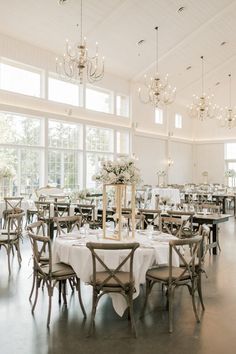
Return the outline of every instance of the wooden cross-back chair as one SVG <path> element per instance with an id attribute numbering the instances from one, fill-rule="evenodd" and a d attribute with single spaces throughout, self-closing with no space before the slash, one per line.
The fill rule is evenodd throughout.
<path id="1" fill-rule="evenodd" d="M 22 203 L 23 197 L 16 197 L 12 196 L 14 197 L 4 197 L 5 207 L 5 208 L 3 211 L 3 228 L 7 227 L 6 226 L 7 216 L 12 213 L 14 214 L 23 212 L 22 205 Z"/>
<path id="2" fill-rule="evenodd" d="M 195 317 L 197 322 L 200 322 L 195 301 L 195 294 L 197 291 L 201 302 L 203 305 L 202 293 L 199 289 L 198 282 L 201 269 L 201 252 L 202 236 L 195 236 L 191 238 L 174 240 L 169 241 L 169 265 L 162 267 L 154 267 L 148 270 L 146 274 L 146 295 L 142 314 L 144 313 L 150 293 L 154 284 L 159 283 L 166 287 L 167 291 L 166 293 L 168 305 L 169 325 L 169 332 L 173 332 L 173 308 L 174 292 L 175 288 L 182 286 L 186 286 L 188 289 L 192 299 L 192 304 Z M 172 261 L 174 251 L 178 256 L 182 265 L 178 267 L 173 266 Z M 188 246 L 191 250 L 191 255 L 187 257 L 182 251 L 182 246 Z"/>
<path id="3" fill-rule="evenodd" d="M 95 219 L 95 210 L 96 206 L 93 204 L 77 204 L 77 205 L 75 208 L 75 214 L 77 215 L 81 215 L 82 219 L 81 220 L 81 225 L 83 225 L 91 222 L 93 223 Z"/>
<path id="4" fill-rule="evenodd" d="M 73 215 L 75 216 L 70 216 L 54 217 L 54 219 L 53 219 L 57 227 L 56 236 L 63 235 L 63 234 L 66 235 L 66 233 L 70 233 L 74 231 L 78 231 L 79 230 L 81 226 L 82 216 L 80 215 Z"/>
<path id="5" fill-rule="evenodd" d="M 90 282 L 93 288 L 93 298 L 91 320 L 89 334 L 91 334 L 94 327 L 94 323 L 97 305 L 99 300 L 104 294 L 113 293 L 117 293 L 122 295 L 126 299 L 132 327 L 135 337 L 136 335 L 136 330 L 133 311 L 133 295 L 135 291 L 133 271 L 133 259 L 135 250 L 139 247 L 139 243 L 133 242 L 135 243 L 96 243 L 89 242 L 86 245 L 91 252 L 92 257 L 93 271 Z M 104 260 L 101 252 L 124 252 L 120 258 L 120 262 L 115 269 L 111 269 L 107 263 Z M 128 270 L 123 270 L 124 265 Z"/>
<path id="6" fill-rule="evenodd" d="M 24 212 L 20 212 L 22 213 L 15 213 L 17 214 L 12 213 L 8 214 L 5 224 L 5 228 L 1 229 L 0 238 L 0 250 L 2 246 L 3 247 L 4 247 L 7 253 L 8 262 L 8 266 L 9 276 L 11 273 L 10 256 L 12 252 L 14 256 L 14 249 L 16 249 L 19 266 L 21 265 L 22 257 L 21 258 L 20 245 L 20 239 L 22 235 L 23 222 Z"/>
<path id="7" fill-rule="evenodd" d="M 29 230 L 28 235 L 31 241 L 32 248 L 34 260 L 34 268 L 36 280 L 36 285 L 35 298 L 34 303 L 32 307 L 32 313 L 34 312 L 37 301 L 38 295 L 38 290 L 42 281 L 46 286 L 49 300 L 47 322 L 48 328 L 50 324 L 51 310 L 51 303 L 54 289 L 59 282 L 59 294 L 60 296 L 61 290 L 65 306 L 66 304 L 66 281 L 70 280 L 74 282 L 78 293 L 80 305 L 83 313 L 84 317 L 86 317 L 86 313 L 83 305 L 80 288 L 80 279 L 76 275 L 74 271 L 69 265 L 62 263 L 52 263 L 52 254 L 50 238 L 46 236 L 40 236 L 36 235 Z M 41 252 L 42 248 L 48 250 L 48 264 L 42 264 L 41 259 Z M 59 295 L 59 301 L 62 299 Z"/>

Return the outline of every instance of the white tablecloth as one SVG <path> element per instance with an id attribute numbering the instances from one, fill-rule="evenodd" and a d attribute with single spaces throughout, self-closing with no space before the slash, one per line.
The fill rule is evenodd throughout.
<path id="1" fill-rule="evenodd" d="M 98 238 L 94 235 L 90 235 L 85 238 L 78 238 L 82 235 L 73 233 L 69 237 L 65 236 L 61 238 L 59 237 L 54 241 L 53 256 L 53 262 L 63 262 L 72 266 L 78 277 L 85 283 L 89 282 L 92 272 L 92 260 L 90 251 L 86 246 L 86 242 L 91 241 L 97 242 Z M 175 237 L 168 234 L 163 234 L 163 233 L 155 237 L 155 241 L 151 240 L 145 235 L 137 234 L 135 241 L 140 242 L 140 247 L 135 251 L 133 268 L 135 281 L 135 288 L 134 299 L 139 295 L 140 284 L 145 284 L 145 279 L 146 271 L 154 264 L 164 265 L 168 264 L 169 248 L 168 241 L 171 239 L 175 239 Z M 125 250 L 121 250 L 114 255 L 114 251 L 99 251 L 101 256 L 108 265 L 111 268 L 115 269 L 120 262 L 120 259 L 124 257 L 129 251 Z M 127 306 L 126 301 L 120 294 L 112 294 L 112 300 L 115 311 L 121 316 L 122 316 Z M 173 252 L 173 265 L 178 266 L 179 262 L 178 256 Z M 106 240 L 102 239 L 102 242 L 113 242 L 115 241 Z M 129 269 L 122 268 L 122 270 L 127 270 Z M 101 268 L 100 270 L 105 270 Z"/>
<path id="2" fill-rule="evenodd" d="M 152 191 L 152 195 L 150 204 L 149 208 L 151 209 L 155 209 L 156 205 L 155 200 L 155 196 L 159 194 L 160 198 L 167 198 L 169 199 L 168 202 L 175 204 L 175 205 L 180 203 L 180 193 L 179 189 L 169 188 L 153 188 Z"/>

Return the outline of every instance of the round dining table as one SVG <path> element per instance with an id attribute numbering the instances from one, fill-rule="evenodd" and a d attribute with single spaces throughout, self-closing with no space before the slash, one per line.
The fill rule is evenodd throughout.
<path id="1" fill-rule="evenodd" d="M 177 239 L 174 236 L 156 231 L 149 232 L 144 230 L 137 231 L 135 235 L 135 239 L 129 239 L 121 241 L 118 241 L 102 238 L 101 230 L 85 230 L 86 236 L 82 229 L 81 231 L 65 234 L 56 238 L 53 244 L 53 263 L 62 262 L 68 264 L 72 267 L 79 278 L 85 283 L 89 283 L 92 273 L 92 257 L 90 251 L 86 246 L 86 242 L 132 242 L 132 240 L 140 244 L 139 248 L 134 253 L 133 271 L 135 282 L 135 292 L 133 298 L 138 297 L 140 290 L 140 285 L 145 283 L 145 279 L 146 271 L 152 266 L 156 265 L 163 266 L 168 264 L 169 258 L 169 241 L 172 239 Z M 99 255 L 109 267 L 109 268 L 114 269 L 120 264 L 122 259 L 126 256 L 129 251 L 125 250 L 118 250 L 114 255 L 114 251 L 107 251 L 99 250 Z M 111 294 L 113 306 L 118 315 L 122 316 L 127 306 L 126 300 L 119 294 Z M 172 261 L 174 266 L 179 266 L 179 258 L 174 252 Z M 123 272 L 129 269 L 122 268 Z M 105 269 L 98 269 L 96 270 L 101 271 Z"/>

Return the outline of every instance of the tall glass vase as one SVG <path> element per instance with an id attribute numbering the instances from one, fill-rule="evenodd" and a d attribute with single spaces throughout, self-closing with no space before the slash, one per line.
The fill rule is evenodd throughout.
<path id="1" fill-rule="evenodd" d="M 124 184 L 115 184 L 111 185 L 104 184 L 103 187 L 103 238 L 109 238 L 115 240 L 122 240 L 123 235 L 124 216 L 122 214 L 122 208 L 126 208 L 127 198 L 127 189 L 130 188 L 131 190 L 130 200 L 131 202 L 131 219 L 132 239 L 135 235 L 135 184 L 130 185 Z M 107 202 L 107 198 L 108 190 L 110 187 L 115 189 L 115 201 L 114 205 L 115 211 L 116 227 L 112 235 L 107 235 L 106 230 L 106 220 Z"/>

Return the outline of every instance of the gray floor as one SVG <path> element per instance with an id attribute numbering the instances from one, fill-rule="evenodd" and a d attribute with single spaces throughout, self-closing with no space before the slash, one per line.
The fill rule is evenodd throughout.
<path id="1" fill-rule="evenodd" d="M 47 299 L 46 292 L 40 295 L 34 318 L 31 313 L 31 308 L 28 298 L 32 279 L 31 274 L 32 270 L 31 251 L 27 239 L 24 239 L 22 247 L 23 264 L 19 270 L 16 258 L 13 262 L 13 274 L 9 279 L 4 248 L 0 252 L 0 333 L 1 337 L 0 348 L 0 354 L 39 354 L 90 353 L 97 354 L 104 353 L 120 354 L 133 353 L 160 353 L 183 354 L 187 353 L 212 354 L 236 354 L 236 245 L 235 222 L 233 216 L 228 223 L 222 224 L 220 238 L 222 250 L 221 254 L 216 256 L 207 256 L 206 267 L 208 278 L 203 277 L 203 285 L 206 310 L 202 316 L 200 325 L 196 323 L 191 305 L 191 299 L 186 289 L 177 289 L 175 298 L 174 321 L 174 334 L 168 334 L 168 319 L 160 287 L 156 287 L 152 293 L 145 317 L 141 321 L 139 317 L 143 299 L 143 292 L 135 302 L 135 310 L 138 333 L 137 340 L 132 337 L 126 315 L 122 318 L 115 314 L 109 299 L 104 297 L 99 306 L 96 319 L 96 331 L 93 337 L 87 338 L 88 320 L 84 321 L 75 295 L 68 294 L 68 307 L 59 306 L 57 300 L 57 289 L 54 294 L 51 325 L 50 332 L 46 327 L 46 313 Z M 88 314 L 91 308 L 91 292 L 88 286 L 83 286 L 83 296 Z"/>

